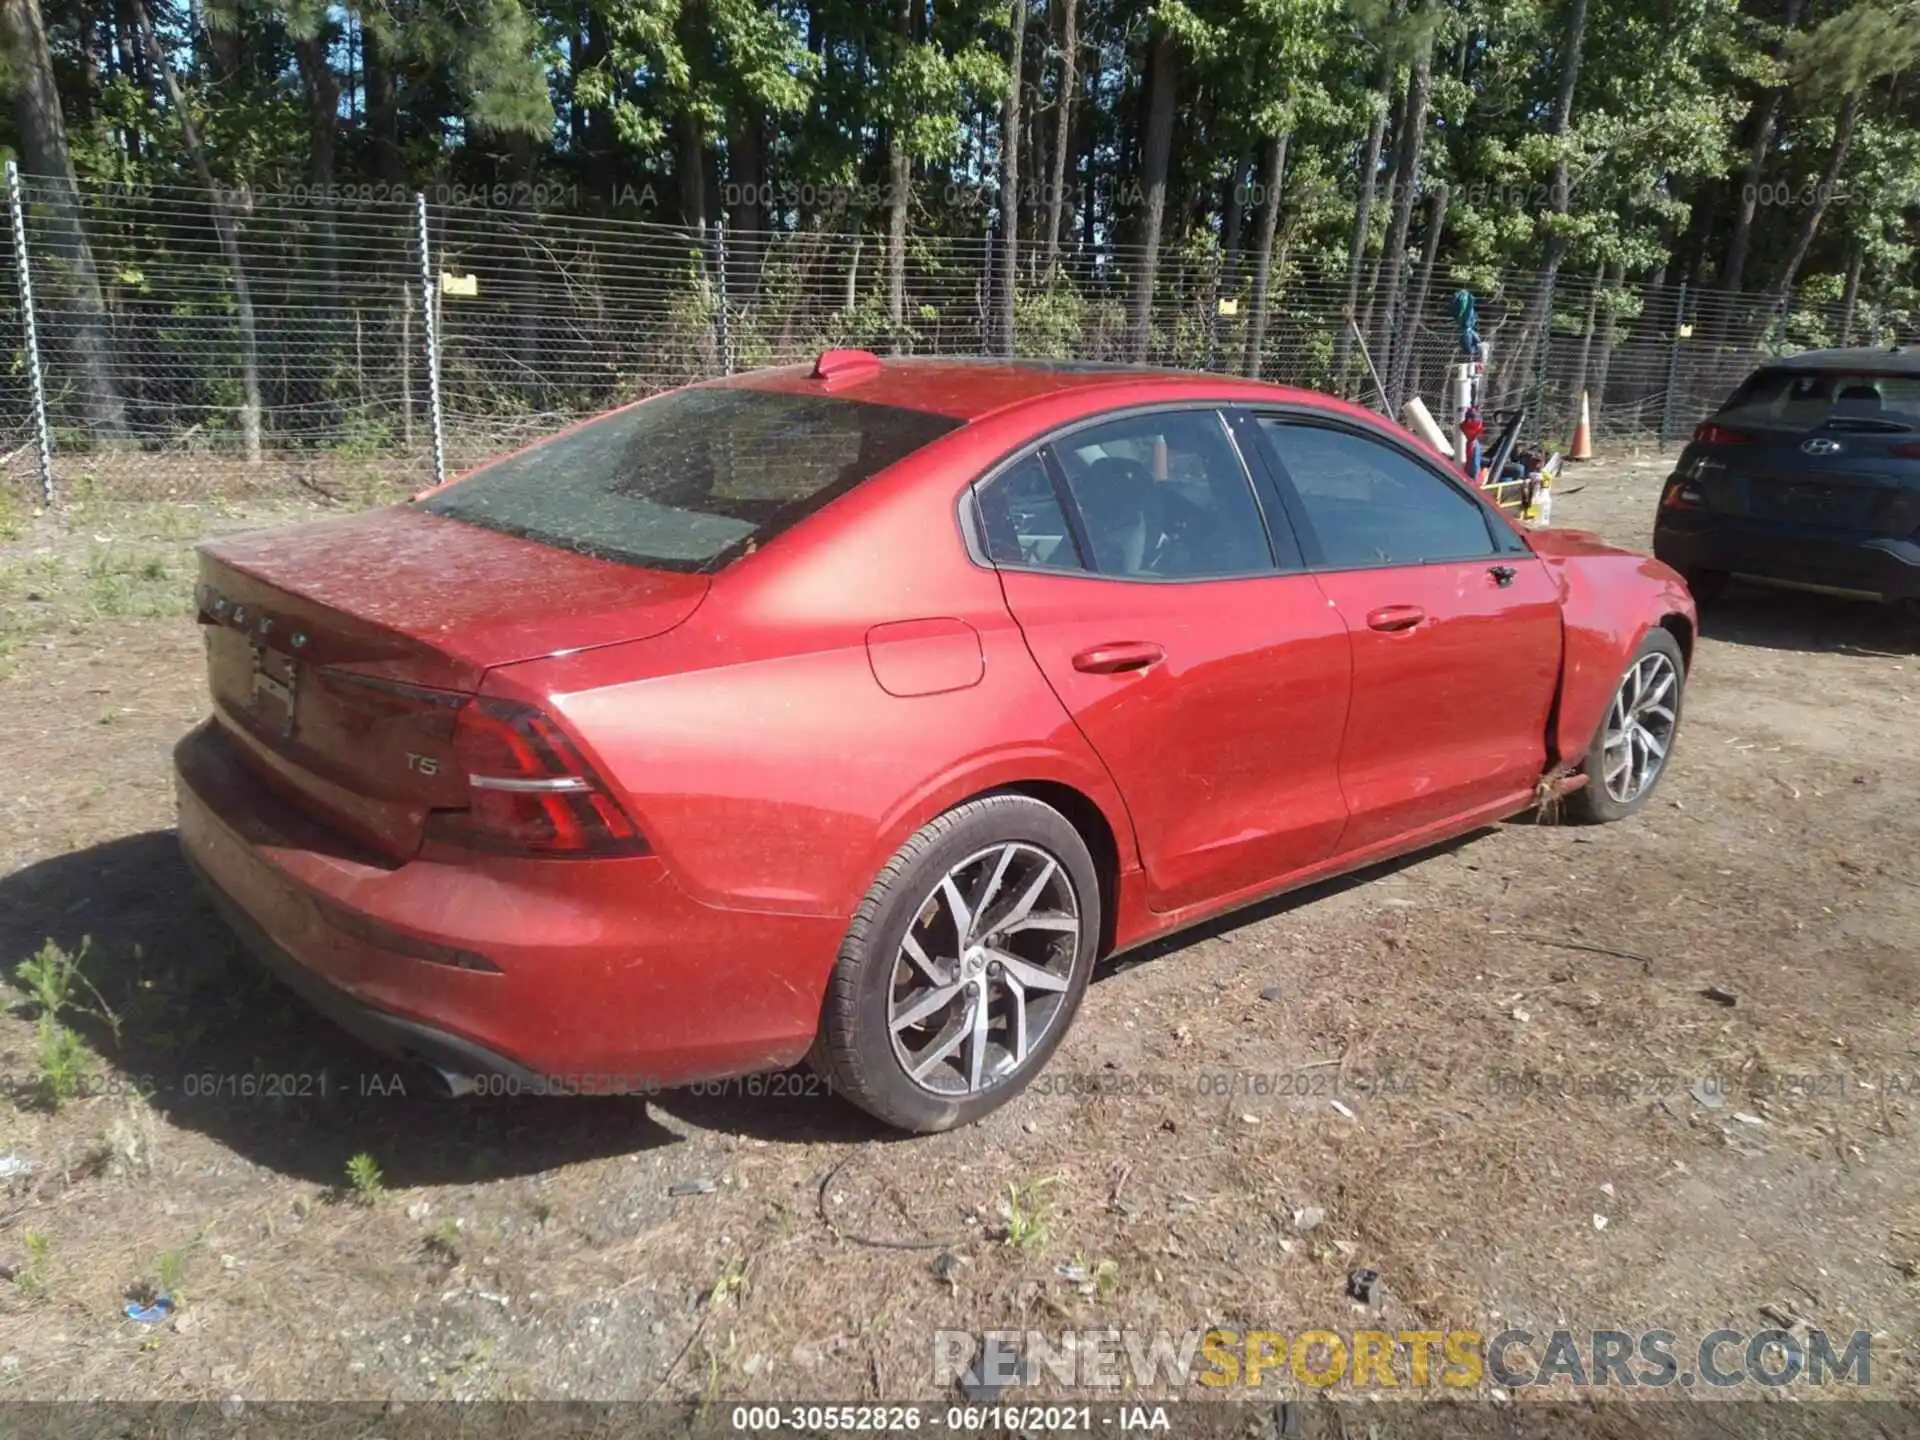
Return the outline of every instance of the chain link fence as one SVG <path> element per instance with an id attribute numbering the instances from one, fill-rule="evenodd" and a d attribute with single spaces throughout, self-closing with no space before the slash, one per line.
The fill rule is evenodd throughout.
<path id="1" fill-rule="evenodd" d="M 1538 442 L 1563 438 L 1586 391 L 1599 443 L 1679 437 L 1763 357 L 1815 345 L 1889 343 L 1911 334 L 1917 317 L 1859 305 L 1789 303 L 1781 297 L 1618 283 L 1563 273 L 1544 296 L 1536 273 L 1465 277 L 1412 265 L 1395 317 L 1364 286 L 1358 315 L 1348 316 L 1345 269 L 1278 251 L 1262 307 L 1251 265 L 1207 240 L 1163 249 L 1149 306 L 1135 309 L 1142 254 L 1122 246 L 1069 246 L 1050 267 L 1040 245 L 1020 245 L 1011 327 L 999 310 L 1000 247 L 987 235 L 908 234 L 898 256 L 885 233 L 837 229 L 744 233 L 403 198 L 330 202 L 262 192 L 80 187 L 10 174 L 11 243 L 0 282 L 0 341 L 11 353 L 0 382 L 0 487 L 43 500 L 241 496 L 303 489 L 344 500 L 371 500 L 423 485 L 583 415 L 668 386 L 855 346 L 908 353 L 1131 361 L 1248 374 L 1381 403 L 1380 389 L 1422 397 L 1440 415 L 1459 340 L 1446 299 L 1464 284 L 1479 300 L 1479 331 L 1492 349 L 1494 406 L 1526 405 Z"/>

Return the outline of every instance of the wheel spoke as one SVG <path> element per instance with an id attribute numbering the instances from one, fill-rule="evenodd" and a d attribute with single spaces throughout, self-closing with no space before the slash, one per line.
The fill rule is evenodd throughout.
<path id="1" fill-rule="evenodd" d="M 1651 756 L 1657 758 L 1664 757 L 1666 750 L 1665 744 L 1657 738 L 1649 728 L 1644 725 L 1637 725 L 1637 732 L 1643 746 L 1650 752 Z"/>
<path id="2" fill-rule="evenodd" d="M 1629 745 L 1621 756 L 1617 764 L 1610 764 L 1606 769 L 1603 777 L 1610 787 L 1631 765 L 1631 750 Z M 1608 754 L 1612 752 L 1613 747 L 1609 747 Z"/>
<path id="3" fill-rule="evenodd" d="M 1007 872 L 1017 853 L 1015 846 L 1008 844 L 1001 849 L 996 865 L 983 888 L 972 913 L 976 923 L 986 915 L 998 893 Z M 972 939 L 970 934 L 963 938 Z"/>
<path id="4" fill-rule="evenodd" d="M 1025 1061 L 1029 1048 L 1026 997 L 1024 988 L 1015 976 L 1007 972 L 1002 978 L 1012 1013 L 1011 1036 L 1011 1061 L 1008 1069 L 1016 1068 Z"/>
<path id="5" fill-rule="evenodd" d="M 910 931 L 903 937 L 902 950 L 930 983 L 937 987 L 952 984 L 952 977 L 941 964 L 928 956 Z"/>
<path id="6" fill-rule="evenodd" d="M 1644 723 L 1645 717 L 1657 717 L 1671 725 L 1676 719 L 1675 712 L 1666 706 L 1656 704 L 1645 707 L 1640 714 Z"/>
<path id="7" fill-rule="evenodd" d="M 999 918 L 991 930 L 987 932 L 989 937 L 1003 932 L 1028 915 L 1053 876 L 1056 868 L 1055 862 L 1048 856 L 1042 865 L 1038 873 L 1004 916 Z"/>
<path id="8" fill-rule="evenodd" d="M 1064 992 L 1068 986 L 1067 979 L 998 948 L 989 948 L 988 954 L 995 960 L 1013 977 L 1026 988 L 1051 992 Z"/>
<path id="9" fill-rule="evenodd" d="M 962 983 L 957 981 L 930 989 L 912 1004 L 892 1017 L 891 1026 L 896 1033 L 920 1023 L 930 1016 L 951 1004 L 962 988 Z"/>
<path id="10" fill-rule="evenodd" d="M 955 928 L 957 943 L 963 948 L 971 935 L 972 913 L 961 894 L 951 872 L 941 881 L 941 891 L 947 902 Z"/>
<path id="11" fill-rule="evenodd" d="M 1651 693 L 1643 694 L 1638 701 L 1638 708 L 1644 710 L 1664 699 L 1674 686 L 1676 677 L 1673 672 L 1662 667 L 1658 684 L 1652 689 Z"/>
<path id="12" fill-rule="evenodd" d="M 917 1083 L 939 1064 L 951 1057 L 970 1033 L 970 1027 L 964 1023 L 956 1023 L 928 1050 L 915 1058 L 917 1063 L 908 1073 Z"/>
<path id="13" fill-rule="evenodd" d="M 1031 930 L 1041 930 L 1065 932 L 1078 932 L 1079 923 L 1076 917 L 1062 913 L 1046 912 L 1034 912 L 1017 921 L 996 926 L 994 934 L 1004 936 Z"/>
<path id="14" fill-rule="evenodd" d="M 985 1057 L 988 1044 L 989 1006 L 986 990 L 983 984 L 975 992 L 969 1051 L 968 1084 L 970 1090 L 979 1091 L 983 1082 Z"/>

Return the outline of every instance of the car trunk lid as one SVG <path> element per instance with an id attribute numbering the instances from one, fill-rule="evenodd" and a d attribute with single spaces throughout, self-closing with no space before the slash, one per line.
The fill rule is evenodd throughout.
<path id="1" fill-rule="evenodd" d="M 489 669 L 503 664 L 657 635 L 687 619 L 707 592 L 707 577 L 604 561 L 401 506 L 337 521 L 213 542 L 201 548 L 200 614 L 207 638 L 210 686 L 218 714 L 252 768 L 279 795 L 316 819 L 399 861 L 417 852 L 428 810 L 465 805 L 468 790 L 451 748 L 454 721 Z"/>

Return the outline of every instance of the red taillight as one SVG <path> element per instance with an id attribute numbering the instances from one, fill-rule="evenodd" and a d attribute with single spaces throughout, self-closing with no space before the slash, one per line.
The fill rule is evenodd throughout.
<path id="1" fill-rule="evenodd" d="M 467 810 L 435 810 L 429 815 L 428 838 L 469 848 L 546 857 L 578 857 L 644 853 L 647 847 L 634 824 L 568 738 L 539 710 L 513 702 L 485 698 L 470 701 L 459 713 L 451 741 L 456 760 L 468 779 L 469 803 Z"/>
<path id="2" fill-rule="evenodd" d="M 1696 483 L 1676 476 L 1668 481 L 1659 503 L 1659 509 L 1668 511 L 1701 509 L 1704 504 L 1704 497 Z"/>
<path id="3" fill-rule="evenodd" d="M 1757 443 L 1757 437 L 1749 433 L 1722 426 L 1710 421 L 1697 425 L 1692 438 L 1697 442 L 1712 444 L 1736 445 Z"/>
<path id="4" fill-rule="evenodd" d="M 1920 442 L 1910 442 L 1892 446 L 1889 452 L 1891 456 L 1901 458 L 1920 459 Z"/>

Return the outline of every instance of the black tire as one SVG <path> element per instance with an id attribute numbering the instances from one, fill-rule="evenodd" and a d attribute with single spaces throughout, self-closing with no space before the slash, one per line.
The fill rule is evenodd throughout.
<path id="1" fill-rule="evenodd" d="M 1587 777 L 1587 783 L 1567 797 L 1566 807 L 1571 819 L 1585 823 L 1607 823 L 1627 818 L 1643 805 L 1665 775 L 1682 718 L 1686 677 L 1685 657 L 1671 633 L 1657 626 L 1647 634 L 1628 663 L 1596 731 L 1581 767 Z M 1661 656 L 1671 668 L 1671 720 L 1664 733 L 1665 749 L 1649 778 L 1634 792 L 1623 796 L 1612 793 L 1608 781 L 1610 725 L 1635 672 L 1653 656 Z M 1635 764 L 1633 743 L 1626 747 L 1628 767 Z"/>
<path id="2" fill-rule="evenodd" d="M 853 916 L 828 987 L 811 1061 L 847 1099 L 893 1126 L 924 1134 L 974 1122 L 1015 1097 L 1047 1062 L 1071 1023 L 1092 972 L 1101 930 L 1101 892 L 1094 862 L 1081 835 L 1057 810 L 1026 795 L 997 794 L 970 801 L 932 821 L 915 834 L 885 866 Z M 916 978 L 901 953 L 909 930 L 944 924 L 957 928 L 940 886 L 956 866 L 1011 845 L 1031 874 L 1045 874 L 1040 854 L 1055 862 L 1077 909 L 1077 929 L 1059 931 L 1051 942 L 1037 936 L 1021 943 L 1046 945 L 1064 989 L 1037 993 L 1053 996 L 1046 1029 L 1018 1064 L 1011 1064 L 1011 1015 L 1000 1016 L 1005 1072 L 970 1093 L 937 1093 L 910 1076 L 895 1041 L 893 1008 L 902 981 Z M 988 1047 L 969 1030 L 958 1064 L 963 1066 L 973 1046 Z M 964 964 L 969 942 L 963 936 L 954 943 L 956 964 Z M 1005 908 L 997 901 L 982 908 L 989 915 Z M 955 1001 L 964 1007 L 979 1003 L 976 996 Z M 1064 926 L 1068 917 L 1064 910 L 1052 917 Z M 1024 1000 L 1019 1007 L 1023 1022 L 1030 1013 Z"/>
<path id="3" fill-rule="evenodd" d="M 1684 579 L 1697 605 L 1704 606 L 1716 603 L 1724 597 L 1731 580 L 1729 572 L 1715 569 L 1694 569 L 1685 574 Z"/>

